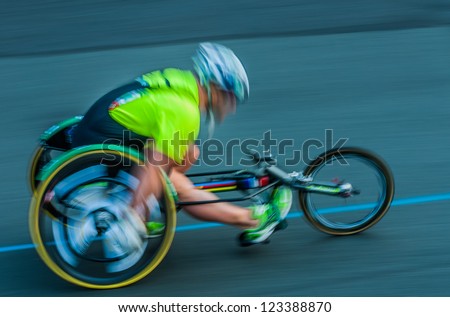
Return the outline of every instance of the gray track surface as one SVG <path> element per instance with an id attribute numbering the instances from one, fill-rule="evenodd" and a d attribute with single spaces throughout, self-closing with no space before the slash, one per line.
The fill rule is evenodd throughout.
<path id="1" fill-rule="evenodd" d="M 53 1 L 5 1 L 0 12 L 0 76 L 2 156 L 0 163 L 1 186 L 0 263 L 0 296 L 450 296 L 450 225 L 449 200 L 393 207 L 382 221 L 369 231 L 350 237 L 330 237 L 313 229 L 301 219 L 291 219 L 289 229 L 276 234 L 269 245 L 241 248 L 234 243 L 238 229 L 223 227 L 178 233 L 166 259 L 149 277 L 127 288 L 108 291 L 85 290 L 66 283 L 49 271 L 33 249 L 8 251 L 4 248 L 31 244 L 26 221 L 30 196 L 25 179 L 29 160 L 39 134 L 53 123 L 85 111 L 100 95 L 145 71 L 166 66 L 189 68 L 191 56 L 199 40 L 217 40 L 233 48 L 246 64 L 252 84 L 251 101 L 217 130 L 215 137 L 221 140 L 255 138 L 259 140 L 269 128 L 276 139 L 292 138 L 298 147 L 308 138 L 324 140 L 324 129 L 334 129 L 334 139 L 349 138 L 348 144 L 366 147 L 378 153 L 388 161 L 396 177 L 396 199 L 450 192 L 449 142 L 450 96 L 450 4 L 443 0 L 419 1 L 305 1 L 236 1 L 218 2 L 198 1 L 187 6 L 185 1 L 106 1 L 97 0 L 68 3 Z M 197 222 L 180 213 L 179 226 Z M 232 161 L 235 168 L 239 159 L 237 154 Z"/>

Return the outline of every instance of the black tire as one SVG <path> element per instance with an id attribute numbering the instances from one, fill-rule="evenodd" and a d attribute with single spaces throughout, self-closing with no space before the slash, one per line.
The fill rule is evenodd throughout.
<path id="1" fill-rule="evenodd" d="M 162 171 L 159 176 L 164 188 L 162 199 L 158 202 L 161 212 L 161 218 L 165 223 L 165 230 L 160 236 L 144 240 L 142 250 L 130 252 L 123 248 L 118 251 L 117 242 L 108 232 L 119 220 L 119 213 L 113 211 L 129 203 L 129 194 L 135 189 L 137 180 L 132 174 L 136 165 L 143 163 L 132 155 L 114 150 L 94 150 L 77 155 L 67 160 L 39 184 L 30 206 L 29 223 L 31 236 L 40 257 L 51 270 L 66 281 L 84 287 L 98 289 L 108 289 L 122 287 L 139 281 L 155 269 L 167 254 L 174 236 L 176 223 L 176 213 L 173 198 Z M 108 225 L 104 227 L 95 222 L 98 235 L 92 239 L 86 252 L 81 253 L 75 248 L 72 237 L 76 234 L 75 230 L 81 230 L 79 224 L 82 220 L 95 218 L 99 210 L 109 217 Z M 91 207 L 100 203 L 105 205 L 95 207 Z M 54 197 L 59 197 L 57 201 Z"/>
<path id="2" fill-rule="evenodd" d="M 299 191 L 299 202 L 308 221 L 317 229 L 328 234 L 337 235 L 349 235 L 361 232 L 375 225 L 386 213 L 389 209 L 394 196 L 394 180 L 392 172 L 386 163 L 377 155 L 367 150 L 359 148 L 341 148 L 330 150 L 320 155 L 306 167 L 303 173 L 307 176 L 313 176 L 313 182 L 331 181 L 326 177 L 337 177 L 348 176 L 343 182 L 351 184 L 361 193 L 352 197 L 344 198 L 340 196 L 333 196 L 303 191 Z M 361 166 L 370 168 L 366 171 L 360 174 L 353 169 Z M 369 202 L 362 202 L 361 194 L 369 193 Z M 345 201 L 345 205 L 336 207 L 332 204 L 338 204 Z M 330 170 L 337 165 L 336 172 L 324 172 Z M 359 184 L 356 179 L 362 178 Z M 317 208 L 318 204 L 322 204 L 321 208 Z M 334 179 L 335 183 L 341 181 Z M 338 176 L 332 173 L 339 173 Z"/>

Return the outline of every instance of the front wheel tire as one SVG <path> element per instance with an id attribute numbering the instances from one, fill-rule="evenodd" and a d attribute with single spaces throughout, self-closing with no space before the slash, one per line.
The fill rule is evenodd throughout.
<path id="1" fill-rule="evenodd" d="M 388 211 L 394 196 L 394 177 L 387 164 L 377 155 L 367 150 L 359 148 L 341 148 L 328 151 L 320 155 L 305 168 L 304 175 L 313 177 L 314 182 L 332 182 L 336 184 L 349 183 L 357 190 L 358 194 L 346 197 L 327 195 L 303 191 L 299 191 L 299 202 L 307 219 L 314 227 L 323 232 L 334 235 L 351 235 L 366 230 L 376 224 Z"/>

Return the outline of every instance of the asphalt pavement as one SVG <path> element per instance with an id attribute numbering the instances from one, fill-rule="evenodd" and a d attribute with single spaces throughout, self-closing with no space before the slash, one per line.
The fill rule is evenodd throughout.
<path id="1" fill-rule="evenodd" d="M 0 86 L 1 107 L 0 131 L 4 151 L 0 162 L 2 214 L 0 231 L 0 296 L 449 296 L 450 270 L 450 215 L 448 211 L 450 197 L 449 136 L 450 100 L 450 7 L 447 1 L 330 1 L 259 1 L 197 2 L 188 4 L 182 1 L 107 1 L 97 0 L 72 3 L 23 1 L 7 3 L 0 13 Z M 44 265 L 31 245 L 27 222 L 30 194 L 26 181 L 28 163 L 40 133 L 56 122 L 83 113 L 102 94 L 146 71 L 163 67 L 191 68 L 191 58 L 198 41 L 213 40 L 229 46 L 240 56 L 248 71 L 252 87 L 250 101 L 218 128 L 214 137 L 221 141 L 253 139 L 261 141 L 268 132 L 276 140 L 290 139 L 294 145 L 285 155 L 278 155 L 282 164 L 294 149 L 301 149 L 306 140 L 320 140 L 325 145 L 308 154 L 312 156 L 325 149 L 327 130 L 333 131 L 333 142 L 347 138 L 347 145 L 366 147 L 380 155 L 391 165 L 396 181 L 396 197 L 390 211 L 376 226 L 361 234 L 348 237 L 332 237 L 316 231 L 299 216 L 297 203 L 293 208 L 289 228 L 275 235 L 270 244 L 240 249 L 235 240 L 239 230 L 224 226 L 190 227 L 199 222 L 180 212 L 177 235 L 168 256 L 151 275 L 134 285 L 121 289 L 105 291 L 86 290 L 69 284 L 55 275 Z M 228 158 L 226 168 L 238 167 L 242 154 L 235 150 Z M 209 170 L 205 163 L 193 170 Z"/>

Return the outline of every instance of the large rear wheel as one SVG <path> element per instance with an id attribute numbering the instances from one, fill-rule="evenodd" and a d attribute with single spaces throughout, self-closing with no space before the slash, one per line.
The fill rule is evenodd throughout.
<path id="1" fill-rule="evenodd" d="M 158 235 L 139 240 L 139 248 L 129 248 L 131 242 L 136 243 L 135 232 L 126 231 L 130 227 L 123 224 L 128 220 L 124 215 L 129 205 L 132 195 L 138 184 L 135 174 L 136 166 L 142 163 L 139 159 L 129 154 L 115 150 L 95 150 L 80 154 L 67 160 L 39 184 L 30 206 L 29 222 L 31 235 L 39 255 L 48 267 L 59 276 L 68 282 L 84 287 L 100 289 L 107 289 L 121 287 L 137 282 L 153 271 L 167 254 L 173 239 L 176 225 L 176 211 L 172 195 L 162 170 L 158 176 L 164 188 L 162 198 L 152 201 L 150 213 L 158 222 L 163 224 L 163 231 Z"/>

